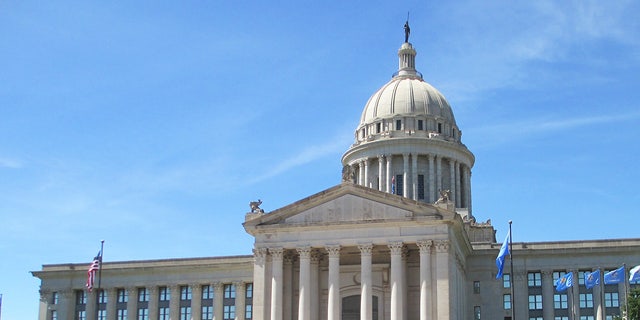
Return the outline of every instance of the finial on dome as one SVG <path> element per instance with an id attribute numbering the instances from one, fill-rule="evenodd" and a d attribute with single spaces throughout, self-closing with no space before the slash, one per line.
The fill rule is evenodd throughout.
<path id="1" fill-rule="evenodd" d="M 408 11 L 407 18 L 407 19 L 404 25 L 405 39 L 405 43 L 408 43 L 410 33 L 409 20 L 409 13 Z"/>

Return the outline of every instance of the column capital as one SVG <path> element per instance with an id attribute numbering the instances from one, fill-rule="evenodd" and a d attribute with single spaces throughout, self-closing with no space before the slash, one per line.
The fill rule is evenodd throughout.
<path id="1" fill-rule="evenodd" d="M 268 252 L 267 248 L 254 248 L 253 251 L 254 256 L 254 260 L 256 264 L 264 264 Z"/>
<path id="2" fill-rule="evenodd" d="M 379 162 L 383 162 L 383 161 L 385 157 L 385 155 L 381 154 L 377 156 L 377 158 Z"/>
<path id="3" fill-rule="evenodd" d="M 361 253 L 361 255 L 366 255 L 370 256 L 372 254 L 373 244 L 359 244 L 358 247 Z"/>
<path id="4" fill-rule="evenodd" d="M 435 247 L 437 252 L 448 252 L 450 244 L 450 241 L 448 240 L 436 240 L 435 242 L 434 240 Z"/>
<path id="5" fill-rule="evenodd" d="M 295 260 L 295 256 L 292 252 L 288 251 L 286 252 L 285 252 L 283 256 L 283 260 L 284 264 L 293 264 L 294 260 Z"/>
<path id="6" fill-rule="evenodd" d="M 430 253 L 434 245 L 432 240 L 418 240 L 415 244 L 419 247 L 420 253 Z"/>
<path id="7" fill-rule="evenodd" d="M 223 285 L 225 285 L 221 282 L 217 281 L 212 283 L 212 286 L 214 290 L 218 290 L 223 289 Z"/>
<path id="8" fill-rule="evenodd" d="M 311 253 L 311 248 L 310 246 L 306 246 L 304 247 L 300 247 L 296 248 L 296 250 L 299 254 L 301 259 L 303 258 L 310 259 Z"/>
<path id="9" fill-rule="evenodd" d="M 402 253 L 402 250 L 404 246 L 403 242 L 399 241 L 395 242 L 391 242 L 386 246 L 388 246 L 390 250 L 392 255 L 398 255 Z"/>
<path id="10" fill-rule="evenodd" d="M 233 282 L 234 287 L 235 285 L 235 287 L 237 291 L 240 287 L 241 288 L 243 289 L 245 286 L 246 282 L 242 280 L 237 280 Z"/>
<path id="11" fill-rule="evenodd" d="M 283 258 L 284 249 L 280 247 L 276 247 L 278 248 L 269 248 L 268 251 L 270 255 L 271 253 L 272 259 L 275 259 L 282 260 Z"/>
<path id="12" fill-rule="evenodd" d="M 311 263 L 316 264 L 318 264 L 322 258 L 322 256 L 318 250 L 314 249 L 312 249 L 310 255 Z"/>
<path id="13" fill-rule="evenodd" d="M 333 258 L 338 257 L 340 256 L 340 252 L 341 248 L 340 245 L 329 245 L 325 247 L 325 250 L 328 252 L 329 258 Z"/>
<path id="14" fill-rule="evenodd" d="M 157 286 L 150 286 L 152 287 L 147 287 L 147 288 L 149 292 L 149 293 L 152 297 L 157 295 L 159 291 L 159 287 Z"/>
<path id="15" fill-rule="evenodd" d="M 403 158 L 408 158 L 410 154 L 411 153 L 405 152 L 403 153 L 402 154 Z"/>

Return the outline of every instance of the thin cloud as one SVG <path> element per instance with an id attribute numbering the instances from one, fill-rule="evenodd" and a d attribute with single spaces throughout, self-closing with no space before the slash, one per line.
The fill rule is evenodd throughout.
<path id="1" fill-rule="evenodd" d="M 23 163 L 20 161 L 15 159 L 5 158 L 0 158 L 0 168 L 19 169 L 23 167 Z"/>
<path id="2" fill-rule="evenodd" d="M 543 135 L 576 128 L 615 122 L 631 121 L 640 118 L 640 112 L 634 112 L 615 116 L 588 116 L 556 120 L 538 119 L 518 122 L 499 124 L 467 129 L 467 136 L 479 138 L 477 145 L 486 146 L 492 146 L 524 139 L 534 135 Z M 507 132 L 511 134 L 504 134 Z"/>

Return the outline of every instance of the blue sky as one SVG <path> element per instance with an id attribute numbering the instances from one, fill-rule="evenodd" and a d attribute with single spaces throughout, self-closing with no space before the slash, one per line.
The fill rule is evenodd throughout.
<path id="1" fill-rule="evenodd" d="M 105 239 L 105 261 L 250 254 L 253 242 L 241 227 L 250 200 L 262 199 L 268 212 L 340 183 L 340 157 L 353 141 L 353 133 L 367 98 L 389 79 L 397 67 L 397 50 L 404 39 L 402 26 L 410 10 L 411 41 L 418 52 L 417 69 L 450 100 L 466 146 L 477 156 L 472 179 L 473 211 L 479 221 L 491 220 L 502 240 L 511 218 L 515 242 L 523 242 L 637 237 L 638 138 L 640 134 L 640 4 L 636 1 L 488 1 L 416 2 L 346 1 L 312 2 L 137 1 L 133 3 L 4 1 L 0 3 L 0 222 L 0 292 L 3 296 L 3 319 L 36 319 L 39 282 L 28 273 L 48 263 L 89 263 Z"/>

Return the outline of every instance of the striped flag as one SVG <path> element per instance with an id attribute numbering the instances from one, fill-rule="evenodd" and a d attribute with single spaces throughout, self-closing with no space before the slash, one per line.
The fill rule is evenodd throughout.
<path id="1" fill-rule="evenodd" d="M 87 288 L 89 292 L 91 292 L 93 288 L 96 276 L 96 274 L 100 268 L 101 261 L 102 259 L 101 255 L 101 251 L 99 251 L 97 255 L 94 258 L 88 269 L 87 273 L 87 277 L 86 288 Z"/>

